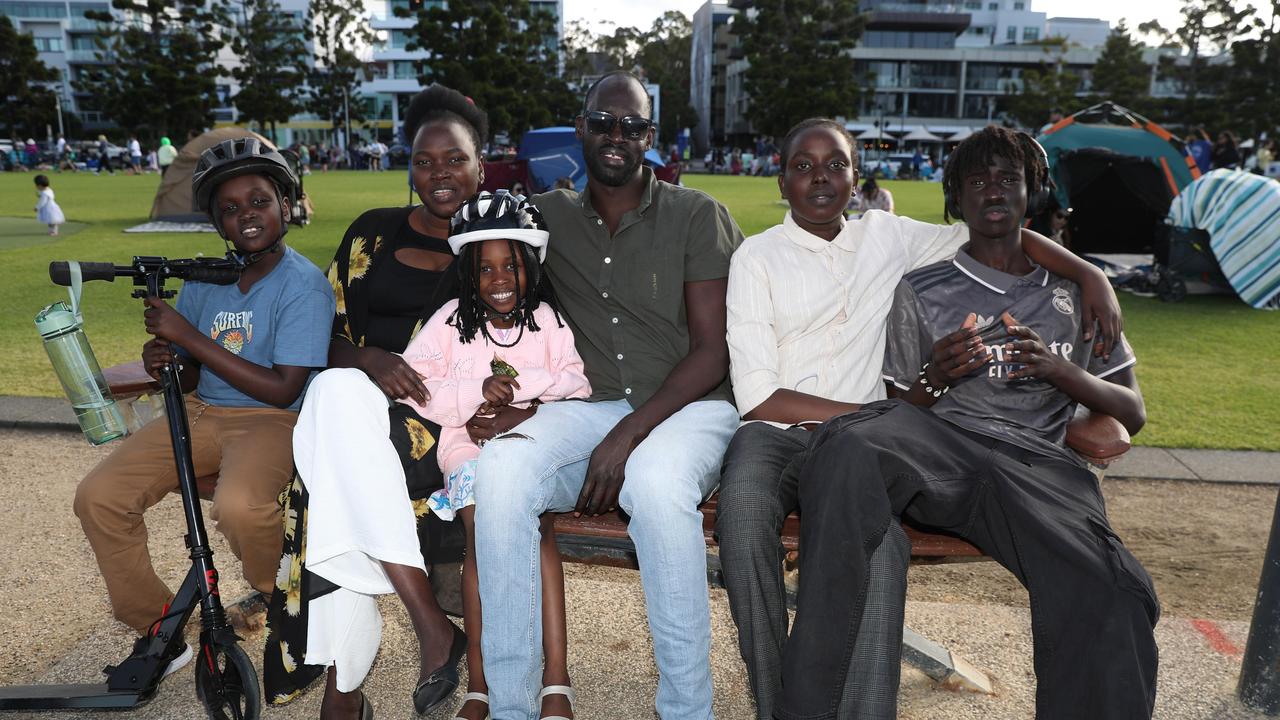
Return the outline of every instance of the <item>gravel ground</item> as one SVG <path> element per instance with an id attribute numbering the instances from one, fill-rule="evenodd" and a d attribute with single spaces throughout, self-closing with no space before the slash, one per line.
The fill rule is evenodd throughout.
<path id="1" fill-rule="evenodd" d="M 1256 718 L 1232 699 L 1240 662 L 1239 654 L 1214 652 L 1187 619 L 1213 617 L 1229 643 L 1242 648 L 1276 492 L 1273 488 L 1124 481 L 1105 485 L 1114 525 L 1152 572 L 1167 612 L 1158 631 L 1162 660 L 1157 717 L 1171 720 Z M 101 666 L 121 658 L 130 645 L 130 631 L 112 621 L 94 560 L 70 507 L 76 483 L 110 449 L 88 447 L 77 434 L 0 431 L 0 603 L 0 683 L 98 681 Z M 942 691 L 920 673 L 904 667 L 899 711 L 902 718 L 1030 718 L 1034 692 L 1025 593 L 993 563 L 913 568 L 907 624 L 992 673 L 998 691 L 992 697 Z M 580 695 L 579 718 L 650 718 L 656 681 L 638 576 L 630 571 L 567 565 L 571 671 Z M 412 717 L 409 693 L 416 671 L 413 639 L 403 609 L 389 596 L 381 604 L 386 620 L 384 643 L 366 690 L 380 717 Z M 735 720 L 754 716 L 724 590 L 712 590 L 713 662 L 717 717 Z M 176 585 L 188 565 L 181 547 L 180 503 L 174 495 L 149 514 L 153 554 L 162 575 Z M 145 718 L 200 718 L 191 672 L 183 671 L 164 682 L 155 700 L 129 716 Z M 240 597 L 247 589 L 220 535 L 212 534 L 226 598 Z M 265 709 L 265 718 L 315 718 L 321 693 L 313 690 L 287 707 Z M 247 633 L 246 648 L 258 663 L 263 635 L 260 628 Z M 38 718 L 102 717 L 98 714 L 64 713 Z"/>

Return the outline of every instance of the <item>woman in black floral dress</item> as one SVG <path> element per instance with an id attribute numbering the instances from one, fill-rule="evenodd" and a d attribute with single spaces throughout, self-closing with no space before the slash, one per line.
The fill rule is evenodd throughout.
<path id="1" fill-rule="evenodd" d="M 425 385 L 398 355 L 425 321 L 457 291 L 448 239 L 449 217 L 476 192 L 483 178 L 481 143 L 487 132 L 486 114 L 457 92 L 435 84 L 414 98 L 406 115 L 406 136 L 412 138 L 411 178 L 422 205 L 367 211 L 350 226 L 327 272 L 338 302 L 327 370 L 313 381 L 303 408 L 309 419 L 294 432 L 296 475 L 285 495 L 285 551 L 268 611 L 268 632 L 264 672 L 265 696 L 272 703 L 289 702 L 329 668 L 321 717 L 369 717 L 359 686 L 376 652 L 381 629 L 373 595 L 394 590 L 405 604 L 420 643 L 421 680 L 413 695 L 416 709 L 425 712 L 447 699 L 457 684 L 456 666 L 466 638 L 437 605 L 423 563 L 456 562 L 461 558 L 462 537 L 450 537 L 453 527 L 426 511 L 425 498 L 444 485 L 434 449 L 440 428 L 394 400 L 408 396 L 425 402 Z"/>

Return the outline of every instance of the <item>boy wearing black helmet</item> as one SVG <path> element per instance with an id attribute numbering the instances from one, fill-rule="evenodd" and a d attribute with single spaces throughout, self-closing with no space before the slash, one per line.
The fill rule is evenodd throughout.
<path id="1" fill-rule="evenodd" d="M 304 388 L 314 369 L 325 366 L 334 296 L 321 271 L 282 242 L 290 215 L 288 202 L 297 184 L 279 154 L 253 138 L 226 141 L 203 152 L 193 176 L 194 205 L 207 213 L 244 269 L 238 283 L 225 286 L 189 282 L 181 290 L 176 309 L 161 299 L 147 299 L 146 331 L 155 337 L 143 346 L 143 364 L 154 377 L 169 360 L 177 358 L 187 403 L 193 464 L 197 475 L 220 474 L 210 516 L 243 564 L 245 578 L 260 592 L 272 593 L 281 546 L 279 494 L 292 473 L 291 435 Z M 77 489 L 74 508 L 98 560 L 116 618 L 145 635 L 164 612 L 173 594 L 152 568 L 142 514 L 178 486 L 166 421 L 158 419 L 139 430 L 89 473 Z M 169 673 L 190 659 L 189 647 L 170 664 Z"/>

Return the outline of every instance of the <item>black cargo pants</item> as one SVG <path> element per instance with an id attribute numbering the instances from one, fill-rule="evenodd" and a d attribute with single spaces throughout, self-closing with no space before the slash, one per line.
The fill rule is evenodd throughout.
<path id="1" fill-rule="evenodd" d="M 1093 720 L 1151 718 L 1155 699 L 1158 656 L 1153 630 L 1160 613 L 1151 578 L 1109 527 L 1098 482 L 1090 471 L 1063 458 L 1048 457 L 961 429 L 916 406 L 891 399 L 827 422 L 797 461 L 800 501 L 806 512 L 801 526 L 800 583 L 796 619 L 784 653 L 782 697 L 774 713 L 781 720 L 836 718 L 843 682 L 864 609 L 869 559 L 895 515 L 962 536 L 1012 572 L 1029 591 L 1037 682 L 1036 717 L 1042 720 L 1077 718 Z"/>

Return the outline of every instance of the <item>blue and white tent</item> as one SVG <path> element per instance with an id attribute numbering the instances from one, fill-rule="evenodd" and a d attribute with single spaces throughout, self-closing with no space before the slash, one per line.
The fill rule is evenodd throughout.
<path id="1" fill-rule="evenodd" d="M 1280 181 L 1236 170 L 1217 169 L 1187 185 L 1169 208 L 1168 220 L 1176 226 L 1198 228 L 1209 232 L 1211 248 L 1225 276 L 1237 294 L 1252 307 L 1275 309 L 1280 305 Z"/>

